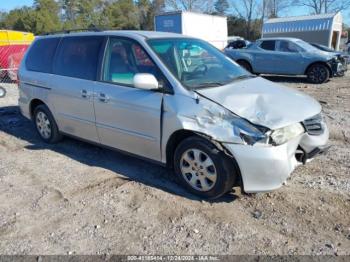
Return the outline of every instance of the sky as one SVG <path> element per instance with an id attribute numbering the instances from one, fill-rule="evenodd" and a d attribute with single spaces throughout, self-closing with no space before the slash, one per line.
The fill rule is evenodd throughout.
<path id="1" fill-rule="evenodd" d="M 20 7 L 25 5 L 30 6 L 33 4 L 33 0 L 0 0 L 0 10 L 3 10 L 8 11 L 17 7 Z"/>
<path id="2" fill-rule="evenodd" d="M 33 4 L 33 0 L 0 0 L 0 10 L 3 10 L 8 11 L 14 8 L 23 6 L 24 5 L 30 6 Z M 308 14 L 308 10 L 306 8 L 300 7 L 295 7 L 291 10 L 287 10 L 289 11 L 285 13 L 281 13 L 281 16 L 291 16 L 304 15 Z M 347 10 L 342 12 L 343 19 L 346 24 L 350 25 L 350 10 Z"/>

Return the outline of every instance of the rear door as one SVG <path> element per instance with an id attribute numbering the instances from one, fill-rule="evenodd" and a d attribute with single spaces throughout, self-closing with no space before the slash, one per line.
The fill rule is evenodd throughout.
<path id="1" fill-rule="evenodd" d="M 274 74 L 278 72 L 278 68 L 277 68 L 276 64 L 278 60 L 275 54 L 275 49 L 276 41 L 274 40 L 265 40 L 261 41 L 260 46 L 258 43 L 258 48 L 259 50 L 254 52 L 254 62 L 253 69 L 254 67 L 254 72 L 261 73 L 269 73 Z"/>
<path id="2" fill-rule="evenodd" d="M 57 121 L 61 131 L 90 141 L 99 142 L 95 122 L 95 114 L 93 104 L 93 95 L 100 61 L 105 41 L 105 37 L 95 36 L 67 36 L 62 39 L 58 50 L 53 68 L 54 75 L 52 81 L 53 90 L 52 91 L 52 99 L 56 113 Z"/>
<path id="3" fill-rule="evenodd" d="M 133 78 L 136 73 L 149 73 L 154 75 L 161 84 L 164 83 L 159 69 L 149 57 L 141 46 L 133 40 L 126 38 L 110 37 L 105 53 L 103 71 L 100 83 L 96 86 L 94 104 L 96 116 L 96 124 L 101 143 L 105 145 L 155 160 L 161 160 L 160 146 L 161 132 L 161 109 L 163 96 L 163 92 L 148 90 L 142 90 L 133 87 Z"/>

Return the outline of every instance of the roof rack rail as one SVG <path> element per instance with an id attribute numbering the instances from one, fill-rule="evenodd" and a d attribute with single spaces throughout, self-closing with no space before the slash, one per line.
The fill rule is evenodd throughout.
<path id="1" fill-rule="evenodd" d="M 90 28 L 86 28 L 70 29 L 60 31 L 56 31 L 44 33 L 41 35 L 47 35 L 64 34 L 69 34 L 73 32 L 90 32 L 88 31 L 95 32 L 100 32 L 105 30 L 97 27 L 88 27 Z"/>

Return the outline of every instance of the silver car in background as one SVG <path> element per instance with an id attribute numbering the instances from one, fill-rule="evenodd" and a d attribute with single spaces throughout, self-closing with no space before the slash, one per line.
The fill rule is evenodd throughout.
<path id="1" fill-rule="evenodd" d="M 270 191 L 281 187 L 297 165 L 304 164 L 327 149 L 328 129 L 322 117 L 320 104 L 312 98 L 302 93 L 271 82 L 251 74 L 206 42 L 176 34 L 138 31 L 102 31 L 51 35 L 37 38 L 28 51 L 19 70 L 20 107 L 22 114 L 33 121 L 40 137 L 47 143 L 56 143 L 65 135 L 71 136 L 157 162 L 172 168 L 182 185 L 191 192 L 205 198 L 216 198 L 231 190 L 233 186 L 241 185 L 245 192 L 257 192 Z"/>

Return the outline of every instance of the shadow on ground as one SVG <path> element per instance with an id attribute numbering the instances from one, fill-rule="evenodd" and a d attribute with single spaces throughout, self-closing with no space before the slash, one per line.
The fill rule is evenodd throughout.
<path id="1" fill-rule="evenodd" d="M 197 201 L 203 200 L 186 192 L 177 182 L 172 171 L 164 167 L 133 157 L 114 151 L 96 146 L 67 137 L 60 143 L 52 145 L 44 143 L 36 132 L 33 123 L 21 115 L 18 106 L 11 106 L 7 107 L 0 107 L 0 131 L 4 132 L 12 136 L 30 143 L 24 147 L 29 150 L 41 150 L 48 149 L 73 159 L 85 165 L 99 167 L 110 170 L 123 176 L 128 180 L 145 184 L 145 185 L 160 189 L 169 193 Z M 220 198 L 209 202 L 233 202 L 237 197 L 231 192 Z"/>

